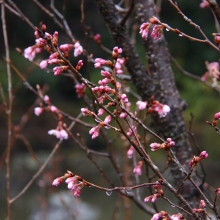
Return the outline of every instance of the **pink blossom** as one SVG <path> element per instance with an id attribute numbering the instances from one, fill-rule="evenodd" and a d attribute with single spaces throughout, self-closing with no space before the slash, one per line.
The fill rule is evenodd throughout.
<path id="1" fill-rule="evenodd" d="M 150 144 L 151 151 L 156 151 L 161 148 L 161 144 L 155 142 Z"/>
<path id="2" fill-rule="evenodd" d="M 59 177 L 55 179 L 54 180 L 52 184 L 53 186 L 57 186 L 61 184 L 63 182 L 63 178 L 61 177 Z"/>
<path id="3" fill-rule="evenodd" d="M 129 150 L 127 152 L 127 156 L 128 158 L 132 158 L 134 151 L 134 147 L 132 146 L 130 146 Z"/>
<path id="4" fill-rule="evenodd" d="M 107 85 L 109 83 L 109 79 L 108 78 L 104 78 L 104 79 L 98 81 L 98 84 L 101 85 Z"/>
<path id="5" fill-rule="evenodd" d="M 94 67 L 97 68 L 99 68 L 107 64 L 107 60 L 105 60 L 101 58 L 96 58 L 95 61 Z"/>
<path id="6" fill-rule="evenodd" d="M 62 62 L 63 61 L 57 58 L 53 58 L 55 59 L 50 59 L 48 60 L 48 64 L 52 64 L 50 65 L 54 64 L 58 64 Z"/>
<path id="7" fill-rule="evenodd" d="M 41 115 L 43 113 L 44 109 L 45 108 L 40 107 L 36 107 L 35 109 L 34 107 L 34 114 L 37 116 Z"/>
<path id="8" fill-rule="evenodd" d="M 171 138 L 167 138 L 168 146 L 169 147 L 171 147 L 175 145 L 175 143 Z"/>
<path id="9" fill-rule="evenodd" d="M 44 98 L 44 102 L 48 104 L 50 103 L 50 99 L 48 95 L 45 95 Z"/>
<path id="10" fill-rule="evenodd" d="M 75 46 L 72 44 L 62 44 L 64 45 L 60 45 L 60 50 L 63 52 L 68 52 Z"/>
<path id="11" fill-rule="evenodd" d="M 220 196 L 220 188 L 217 188 L 216 192 L 218 196 L 219 194 Z"/>
<path id="12" fill-rule="evenodd" d="M 57 52 L 53 53 L 49 56 L 50 61 L 51 60 L 59 57 L 59 53 Z"/>
<path id="13" fill-rule="evenodd" d="M 206 65 L 210 76 L 213 78 L 216 78 L 218 81 L 220 77 L 219 67 L 220 69 L 219 63 L 217 62 L 211 62 L 213 63 L 209 63 Z"/>
<path id="14" fill-rule="evenodd" d="M 114 47 L 112 53 L 112 57 L 115 59 L 117 59 L 119 54 L 123 53 L 122 52 L 122 48 Z"/>
<path id="15" fill-rule="evenodd" d="M 141 161 L 140 160 L 136 166 L 135 168 L 134 166 L 133 173 L 140 176 L 141 174 L 142 176 L 142 168 L 143 162 Z"/>
<path id="16" fill-rule="evenodd" d="M 145 198 L 144 201 L 145 202 L 149 202 L 152 198 L 152 196 L 149 196 Z"/>
<path id="17" fill-rule="evenodd" d="M 118 58 L 115 65 L 116 74 L 123 74 L 122 66 L 124 63 L 124 59 L 122 58 Z"/>
<path id="18" fill-rule="evenodd" d="M 106 118 L 104 119 L 104 123 L 107 124 L 109 124 L 111 121 L 112 120 L 111 115 L 110 115 L 106 116 Z"/>
<path id="19" fill-rule="evenodd" d="M 170 217 L 171 220 L 180 220 L 184 219 L 183 215 L 179 213 L 177 214 L 175 214 Z"/>
<path id="20" fill-rule="evenodd" d="M 152 108 L 153 111 L 158 113 L 160 117 L 165 117 L 170 111 L 170 107 L 168 105 L 164 105 L 158 102 L 154 102 L 156 103 L 153 103 Z"/>
<path id="21" fill-rule="evenodd" d="M 100 34 L 96 34 L 93 38 L 96 43 L 100 44 L 101 42 L 101 35 Z"/>
<path id="22" fill-rule="evenodd" d="M 86 88 L 84 83 L 80 84 L 75 85 L 76 92 L 78 96 L 78 98 L 80 98 L 84 96 L 86 91 Z"/>
<path id="23" fill-rule="evenodd" d="M 159 25 L 155 25 L 153 28 L 151 35 L 151 37 L 155 40 L 157 40 L 161 38 L 162 36 L 162 34 L 163 26 Z"/>
<path id="24" fill-rule="evenodd" d="M 82 111 L 83 116 L 91 116 L 91 114 L 92 116 L 91 111 L 89 111 L 89 110 L 85 108 L 81 108 L 81 113 Z"/>
<path id="25" fill-rule="evenodd" d="M 36 44 L 36 46 L 41 47 L 42 47 L 47 44 L 47 41 L 46 40 L 42 38 L 39 38 L 35 40 Z"/>
<path id="26" fill-rule="evenodd" d="M 59 112 L 57 108 L 56 107 L 52 105 L 51 107 L 50 105 L 50 111 L 54 113 L 58 113 Z"/>
<path id="27" fill-rule="evenodd" d="M 128 102 L 128 99 L 126 94 L 121 94 L 120 97 L 123 102 L 126 103 Z"/>
<path id="28" fill-rule="evenodd" d="M 107 71 L 101 70 L 101 74 L 102 76 L 107 78 L 110 79 L 111 79 L 111 74 Z"/>
<path id="29" fill-rule="evenodd" d="M 39 65 L 40 68 L 43 69 L 47 67 L 48 61 L 49 60 L 42 60 Z"/>
<path id="30" fill-rule="evenodd" d="M 200 3 L 200 8 L 204 8 L 209 7 L 209 2 L 205 0 L 201 0 L 203 1 Z"/>
<path id="31" fill-rule="evenodd" d="M 46 37 L 50 40 L 52 39 L 52 35 L 47 32 L 45 32 Z"/>
<path id="32" fill-rule="evenodd" d="M 57 66 L 53 68 L 53 71 L 55 76 L 61 74 L 63 71 L 68 69 L 68 66 Z"/>
<path id="33" fill-rule="evenodd" d="M 79 60 L 76 67 L 77 70 L 80 70 L 83 65 L 83 60 Z"/>
<path id="34" fill-rule="evenodd" d="M 55 138 L 61 139 L 59 140 L 68 139 L 68 134 L 63 128 L 62 130 L 52 129 L 53 130 L 49 130 L 48 133 L 49 135 L 53 135 L 57 137 Z"/>
<path id="35" fill-rule="evenodd" d="M 143 23 L 140 27 L 140 32 L 139 32 L 142 36 L 143 39 L 147 38 L 149 31 L 149 29 L 151 25 L 150 23 Z"/>
<path id="36" fill-rule="evenodd" d="M 159 220 L 162 216 L 162 214 L 160 213 L 156 213 L 156 215 L 155 213 L 151 219 L 152 220 Z"/>
<path id="37" fill-rule="evenodd" d="M 142 110 L 146 108 L 147 106 L 147 102 L 145 101 L 146 102 L 141 101 L 137 101 L 136 104 L 138 106 L 139 110 Z"/>
<path id="38" fill-rule="evenodd" d="M 99 134 L 100 126 L 96 126 L 92 128 L 89 132 L 90 135 L 92 135 L 92 139 L 94 139 L 99 136 Z"/>
<path id="39" fill-rule="evenodd" d="M 219 112 L 215 114 L 214 117 L 215 120 L 219 120 L 220 118 L 220 112 Z"/>
<path id="40" fill-rule="evenodd" d="M 127 114 L 126 112 L 121 112 L 119 116 L 121 118 L 126 118 Z"/>
<path id="41" fill-rule="evenodd" d="M 204 209 L 206 206 L 206 202 L 205 204 L 204 200 L 200 200 L 199 208 L 200 208 Z"/>
<path id="42" fill-rule="evenodd" d="M 30 61 L 32 61 L 35 57 L 36 53 L 35 46 L 31 46 L 27 48 L 24 50 L 24 57 L 28 59 Z"/>
<path id="43" fill-rule="evenodd" d="M 208 157 L 208 153 L 206 151 L 202 151 L 199 156 L 201 159 L 206 159 Z"/>
<path id="44" fill-rule="evenodd" d="M 76 57 L 81 54 L 82 54 L 83 50 L 83 47 L 79 44 L 81 43 L 77 42 L 74 44 L 74 56 Z"/>
<path id="45" fill-rule="evenodd" d="M 158 194 L 153 194 L 153 196 L 151 200 L 154 204 L 157 198 L 158 198 Z"/>
<path id="46" fill-rule="evenodd" d="M 105 110 L 101 108 L 98 110 L 98 114 L 96 115 L 100 116 L 104 114 L 105 112 Z"/>

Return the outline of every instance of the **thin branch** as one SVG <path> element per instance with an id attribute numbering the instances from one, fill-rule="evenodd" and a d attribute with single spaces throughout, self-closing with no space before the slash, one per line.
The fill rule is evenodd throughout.
<path id="1" fill-rule="evenodd" d="M 10 220 L 10 211 L 11 207 L 10 202 L 10 167 L 12 140 L 12 135 L 13 137 L 12 130 L 12 106 L 13 102 L 12 85 L 12 78 L 11 69 L 9 63 L 6 63 L 7 72 L 8 88 L 8 104 L 7 113 L 8 119 L 7 123 L 8 127 L 8 140 L 7 144 L 6 161 L 5 159 L 6 167 L 6 199 L 7 203 L 6 214 L 6 219 L 9 220 Z M 4 0 L 1 5 L 1 16 L 3 33 L 5 48 L 6 59 L 10 60 L 10 54 L 9 50 L 8 37 L 6 24 L 5 9 Z"/>

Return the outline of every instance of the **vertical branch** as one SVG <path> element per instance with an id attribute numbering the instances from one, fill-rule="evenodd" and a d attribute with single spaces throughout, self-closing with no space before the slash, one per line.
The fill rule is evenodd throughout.
<path id="1" fill-rule="evenodd" d="M 9 220 L 10 220 L 10 157 L 12 142 L 12 108 L 13 98 L 12 91 L 12 87 L 11 70 L 9 62 L 6 62 L 7 73 L 8 85 L 8 107 L 7 111 L 8 119 L 7 125 L 8 123 L 8 140 L 7 144 L 6 163 L 6 199 L 7 203 L 6 214 L 6 219 Z M 3 33 L 5 48 L 5 55 L 7 60 L 10 60 L 10 56 L 9 49 L 8 40 L 6 23 L 5 14 L 5 10 L 4 1 L 2 1 L 1 6 L 1 17 L 2 23 Z"/>

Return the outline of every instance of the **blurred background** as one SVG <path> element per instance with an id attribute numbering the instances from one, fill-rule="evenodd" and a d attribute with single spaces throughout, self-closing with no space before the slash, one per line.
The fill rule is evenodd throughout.
<path id="1" fill-rule="evenodd" d="M 42 174 L 27 191 L 23 196 L 12 205 L 12 219 L 25 219 L 29 220 L 46 219 L 75 219 L 79 220 L 124 219 L 124 213 L 121 204 L 122 198 L 115 191 L 111 196 L 107 196 L 105 192 L 89 188 L 83 189 L 79 199 L 75 199 L 66 188 L 65 184 L 57 188 L 50 185 L 53 179 L 64 174 L 67 169 L 79 174 L 82 178 L 104 187 L 109 187 L 108 183 L 102 177 L 83 151 L 70 140 L 66 140 Z M 28 121 L 24 125 L 21 136 L 17 136 L 13 146 L 11 160 L 11 196 L 16 196 L 38 170 L 39 164 L 31 157 L 24 140 L 28 141 L 41 165 L 44 162 L 57 142 L 56 138 L 47 134 L 48 130 L 55 129 L 57 125 L 56 119 L 50 114 L 46 112 L 38 117 L 33 114 L 32 108 L 38 106 L 35 102 L 37 98 L 35 94 L 25 87 L 19 77 L 13 71 L 13 93 L 14 97 L 13 108 L 13 125 L 18 125 L 24 120 L 23 116 L 28 116 Z M 193 113 L 194 117 L 192 128 L 196 140 L 202 150 L 206 150 L 209 154 L 209 158 L 203 163 L 207 174 L 206 181 L 215 188 L 220 187 L 220 159 L 219 135 L 205 121 L 212 121 L 214 113 L 220 111 L 219 94 L 215 91 L 199 82 L 185 76 L 173 65 L 176 83 L 182 97 L 186 100 L 188 106 L 184 114 L 186 123 L 189 127 L 190 113 Z M 44 89 L 54 105 L 73 116 L 77 116 L 81 108 L 85 106 L 82 100 L 77 97 L 72 81 L 67 77 L 60 76 L 54 77 L 52 72 L 42 70 L 17 53 L 15 49 L 17 47 L 22 50 L 34 44 L 35 40 L 33 29 L 15 15 L 6 9 L 6 18 L 11 58 L 12 62 L 34 88 L 38 84 Z M 184 69 L 200 77 L 206 72 L 205 61 L 218 63 L 219 53 L 208 45 L 190 41 L 171 32 L 164 32 L 171 55 L 175 58 Z M 201 9 L 199 0 L 195 1 L 179 1 L 177 3 L 186 16 L 199 25 L 209 39 L 213 41 L 212 33 L 216 32 L 214 19 L 211 11 L 207 8 Z M 59 44 L 72 43 L 66 35 L 33 1 L 23 1 L 15 0 L 14 2 L 31 21 L 34 25 L 39 26 L 40 22 L 46 23 L 48 33 L 59 32 Z M 66 0 L 62 1 L 55 1 L 55 5 L 59 11 L 63 13 L 76 39 L 84 46 L 85 42 L 84 30 L 81 21 L 80 0 L 71 1 Z M 0 151 L 1 155 L 0 166 L 0 186 L 1 190 L 0 197 L 0 220 L 5 218 L 5 151 L 7 144 L 7 119 L 1 99 L 0 106 Z M 101 34 L 103 44 L 111 50 L 114 44 L 93 0 L 86 0 L 85 5 L 85 24 L 91 27 L 92 32 Z M 167 1 L 162 0 L 160 17 L 161 21 L 194 37 L 202 38 L 197 30 L 186 22 L 172 7 Z M 105 152 L 106 148 L 104 141 L 98 138 L 92 141 L 87 129 L 78 126 L 73 129 L 73 133 L 80 132 L 84 138 L 89 148 Z M 1 54 L 0 65 L 0 81 L 7 99 L 7 80 L 6 65 L 3 58 L 5 54 L 3 36 L 1 32 L 0 37 L 0 50 Z M 116 173 L 107 159 L 96 158 L 97 162 L 111 178 L 115 184 L 119 183 Z M 106 59 L 112 59 L 90 39 L 87 50 L 95 57 L 102 57 Z M 131 219 L 149 219 L 151 218 L 131 203 Z M 144 50 L 141 44 L 141 39 L 137 29 L 136 43 L 141 59 L 146 63 Z M 157 160 L 158 166 L 164 167 L 165 155 L 159 153 L 153 157 Z M 91 63 L 90 68 L 92 79 L 97 83 L 99 76 L 99 70 L 93 68 Z M 113 146 L 119 156 L 122 152 L 121 144 L 118 140 Z M 35 61 L 39 62 L 49 56 L 46 52 L 36 56 Z M 70 55 L 70 60 L 75 66 L 79 58 L 83 60 L 84 56 L 75 58 Z M 45 7 L 50 8 L 50 1 L 40 1 Z M 150 193 L 145 189 L 140 189 L 143 194 L 143 199 Z M 86 76 L 86 68 L 82 68 L 82 74 Z M 143 175 L 139 181 L 143 183 L 145 179 Z M 129 21 L 130 26 L 134 25 L 134 21 Z M 165 205 L 159 201 L 159 207 Z M 166 210 L 172 210 L 168 206 Z M 167 176 L 171 176 L 168 171 Z"/>

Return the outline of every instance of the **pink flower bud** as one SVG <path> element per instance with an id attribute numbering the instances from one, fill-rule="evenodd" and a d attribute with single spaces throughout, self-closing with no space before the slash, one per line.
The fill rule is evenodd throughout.
<path id="1" fill-rule="evenodd" d="M 41 115 L 43 113 L 44 109 L 45 108 L 40 107 L 36 107 L 35 109 L 34 107 L 34 114 L 37 116 Z"/>
<path id="2" fill-rule="evenodd" d="M 139 110 L 141 110 L 146 109 L 147 105 L 147 102 L 139 101 L 137 101 L 136 104 L 138 106 Z"/>
<path id="3" fill-rule="evenodd" d="M 206 159 L 208 157 L 208 153 L 206 151 L 202 151 L 199 156 L 201 159 Z"/>
<path id="4" fill-rule="evenodd" d="M 57 186 L 61 184 L 63 182 L 63 178 L 61 177 L 59 177 L 55 179 L 54 180 L 52 184 L 53 186 Z"/>
<path id="5" fill-rule="evenodd" d="M 49 60 L 42 60 L 39 65 L 40 68 L 43 69 L 47 67 L 48 61 Z"/>

